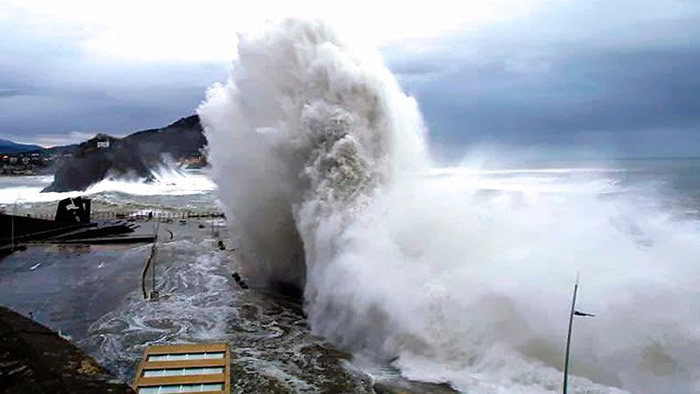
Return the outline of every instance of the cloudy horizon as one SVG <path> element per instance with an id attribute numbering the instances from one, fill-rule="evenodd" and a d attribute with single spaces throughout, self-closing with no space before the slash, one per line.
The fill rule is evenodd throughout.
<path id="1" fill-rule="evenodd" d="M 665 0 L 642 4 L 629 0 L 584 3 L 565 0 L 494 1 L 486 5 L 474 0 L 456 3 L 437 1 L 413 7 L 390 1 L 379 5 L 362 1 L 349 10 L 314 1 L 290 4 L 266 1 L 247 7 L 211 2 L 193 5 L 131 1 L 99 4 L 74 0 L 60 3 L 8 0 L 0 5 L 0 32 L 6 38 L 0 45 L 4 55 L 0 62 L 0 137 L 18 142 L 54 145 L 76 142 L 100 132 L 121 136 L 140 130 L 164 126 L 194 112 L 211 83 L 225 80 L 235 53 L 236 33 L 256 29 L 265 21 L 289 16 L 323 18 L 350 41 L 377 48 L 405 91 L 416 97 L 428 126 L 433 151 L 454 158 L 476 149 L 503 151 L 558 152 L 558 156 L 575 157 L 700 156 L 700 8 L 700 3 L 686 0 Z"/>

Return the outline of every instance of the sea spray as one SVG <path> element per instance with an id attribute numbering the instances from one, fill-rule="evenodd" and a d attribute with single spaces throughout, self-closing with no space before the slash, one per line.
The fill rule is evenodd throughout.
<path id="1" fill-rule="evenodd" d="M 618 387 L 636 392 L 663 393 L 697 392 L 700 388 L 700 294 L 698 290 L 700 238 L 692 224 L 673 221 L 667 214 L 621 190 L 602 171 L 593 182 L 558 184 L 559 179 L 513 175 L 505 189 L 487 175 L 466 171 L 429 171 L 424 145 L 425 132 L 415 101 L 403 94 L 391 74 L 374 57 L 351 50 L 323 23 L 287 20 L 256 36 L 240 36 L 238 57 L 227 84 L 212 87 L 199 111 L 206 133 L 215 182 L 251 274 L 271 283 L 286 282 L 305 288 L 305 306 L 313 331 L 344 348 L 399 367 L 410 378 L 448 383 L 468 392 L 555 392 L 559 390 L 569 297 L 576 272 L 582 272 L 580 304 L 598 317 L 575 321 L 571 392 L 616 392 Z"/>
<path id="2" fill-rule="evenodd" d="M 62 192 L 42 192 L 42 189 L 52 181 L 52 176 L 37 176 L 12 179 L 5 178 L 0 193 L 0 204 L 9 205 L 16 202 L 20 204 L 29 203 L 52 202 L 71 197 L 84 196 L 89 196 L 100 199 L 99 195 L 110 193 L 122 193 L 126 195 L 141 196 L 156 196 L 163 195 L 176 196 L 200 194 L 210 192 L 217 187 L 203 171 L 185 171 L 171 167 L 161 167 L 154 170 L 150 179 L 132 178 L 128 179 L 122 178 L 107 178 L 91 186 L 84 191 Z"/>
<path id="3" fill-rule="evenodd" d="M 327 226 L 334 221 L 352 220 L 352 209 L 361 207 L 378 185 L 404 169 L 415 168 L 424 158 L 422 151 L 423 126 L 415 101 L 402 94 L 391 74 L 377 61 L 365 61 L 351 51 L 323 23 L 288 20 L 257 37 L 240 36 L 239 57 L 228 85 L 215 85 L 208 91 L 206 104 L 200 106 L 199 113 L 205 125 L 215 179 L 220 188 L 219 194 L 239 232 L 241 252 L 256 262 L 253 267 L 268 280 L 304 286 L 306 265 L 318 260 L 312 256 L 320 251 L 311 245 L 318 226 Z M 302 243 L 299 231 L 309 235 Z M 320 220 L 333 215 L 333 220 Z M 318 247 L 326 247 L 324 240 Z"/>

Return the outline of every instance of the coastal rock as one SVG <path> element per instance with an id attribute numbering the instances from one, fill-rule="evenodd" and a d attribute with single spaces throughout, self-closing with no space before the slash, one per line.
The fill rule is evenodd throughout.
<path id="1" fill-rule="evenodd" d="M 167 159 L 180 160 L 200 155 L 206 141 L 198 116 L 194 115 L 179 120 L 164 128 L 141 131 L 122 138 L 117 138 L 103 134 L 99 134 L 87 141 L 80 144 L 75 154 L 58 162 L 52 184 L 45 188 L 42 192 L 57 192 L 82 191 L 108 177 L 122 178 L 127 177 L 150 179 L 153 170 L 165 164 Z"/>

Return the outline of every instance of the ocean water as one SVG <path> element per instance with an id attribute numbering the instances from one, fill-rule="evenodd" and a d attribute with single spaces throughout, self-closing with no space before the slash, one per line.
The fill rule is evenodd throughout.
<path id="1" fill-rule="evenodd" d="M 569 188 L 584 187 L 586 182 L 597 183 L 600 192 L 636 193 L 640 196 L 667 201 L 670 209 L 687 208 L 687 214 L 698 214 L 700 207 L 700 158 L 620 158 L 622 159 L 556 160 L 531 161 L 515 165 L 511 164 L 507 166 L 456 164 L 428 169 L 423 175 L 438 176 L 459 173 L 469 176 L 478 176 L 486 182 L 504 181 L 494 190 L 505 190 L 510 179 L 514 191 L 526 191 L 528 183 L 519 181 L 533 179 L 542 186 L 548 183 L 563 190 L 568 183 Z M 56 202 L 67 197 L 88 196 L 98 203 L 123 205 L 130 204 L 148 206 L 155 205 L 199 209 L 211 209 L 220 205 L 216 194 L 217 186 L 210 175 L 211 169 L 191 170 L 155 170 L 155 182 L 145 182 L 141 180 L 105 180 L 84 191 L 61 193 L 41 193 L 42 189 L 50 184 L 54 177 L 46 175 L 42 176 L 0 177 L 0 205 L 11 211 L 16 203 L 17 209 L 43 207 L 53 211 Z M 488 189 L 487 185 L 481 185 L 482 190 Z"/>
<path id="2" fill-rule="evenodd" d="M 527 192 L 532 187 L 538 187 L 540 192 L 573 191 L 577 190 L 604 193 L 625 193 L 652 200 L 680 214 L 696 217 L 700 214 L 700 158 L 626 158 L 622 159 L 558 160 L 543 160 L 505 166 L 480 166 L 461 164 L 428 169 L 421 175 L 436 177 L 458 174 L 474 179 L 478 177 L 483 183 L 478 186 L 480 190 Z M 222 208 L 216 194 L 217 186 L 211 177 L 210 169 L 194 170 L 164 170 L 155 172 L 155 182 L 145 182 L 141 180 L 105 180 L 84 191 L 61 193 L 41 193 L 42 189 L 51 183 L 53 176 L 0 177 L 0 204 L 9 212 L 14 209 L 28 213 L 37 211 L 54 213 L 56 202 L 67 197 L 88 196 L 93 199 L 98 211 L 128 207 L 147 209 L 153 207 L 198 211 Z"/>
<path id="3" fill-rule="evenodd" d="M 15 211 L 22 214 L 51 214 L 55 212 L 56 202 L 68 197 L 87 196 L 91 198 L 93 212 L 108 212 L 112 211 L 135 212 L 140 210 L 157 212 L 163 209 L 174 211 L 208 212 L 220 210 L 213 192 L 217 187 L 207 175 L 206 170 L 192 170 L 186 171 L 177 169 L 163 168 L 153 172 L 154 181 L 148 182 L 136 179 L 107 179 L 92 186 L 84 191 L 61 193 L 41 193 L 41 191 L 52 182 L 53 176 L 9 177 L 0 177 L 0 204 L 8 212 Z"/>

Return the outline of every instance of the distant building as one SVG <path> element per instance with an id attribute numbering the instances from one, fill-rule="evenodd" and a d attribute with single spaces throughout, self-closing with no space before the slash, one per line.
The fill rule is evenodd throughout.
<path id="1" fill-rule="evenodd" d="M 97 148 L 102 148 L 100 149 L 109 148 L 110 146 L 110 141 L 97 141 Z"/>

